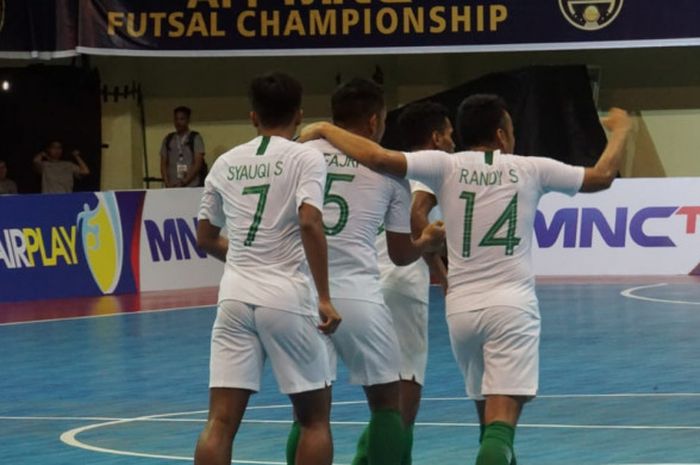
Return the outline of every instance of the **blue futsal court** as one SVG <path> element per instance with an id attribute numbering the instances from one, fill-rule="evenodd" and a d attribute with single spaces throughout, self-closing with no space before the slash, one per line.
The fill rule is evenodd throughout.
<path id="1" fill-rule="evenodd" d="M 564 283 L 551 281 L 539 285 L 543 327 L 541 353 L 541 396 L 527 407 L 515 438 L 519 465 L 700 464 L 700 281 L 691 278 L 663 285 L 659 282 Z M 0 464 L 134 464 L 153 465 L 191 461 L 195 441 L 206 417 L 209 337 L 215 310 L 211 307 L 50 321 L 0 325 Z M 477 450 L 478 425 L 473 407 L 464 397 L 463 382 L 451 354 L 444 317 L 443 298 L 433 288 L 430 321 L 430 356 L 424 402 L 416 431 L 414 464 L 471 465 Z M 264 391 L 254 397 L 234 450 L 234 464 L 284 464 L 284 449 L 291 413 L 287 399 L 279 394 L 268 369 Z M 369 416 L 359 388 L 346 385 L 344 372 L 334 390 L 333 429 L 337 464 L 350 464 L 355 441 Z"/>

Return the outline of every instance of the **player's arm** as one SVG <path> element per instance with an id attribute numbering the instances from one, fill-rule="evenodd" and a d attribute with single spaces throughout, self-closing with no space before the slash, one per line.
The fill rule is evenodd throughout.
<path id="1" fill-rule="evenodd" d="M 388 254 L 392 262 L 397 266 L 406 266 L 421 258 L 424 254 L 441 251 L 445 235 L 444 225 L 441 220 L 429 225 L 423 230 L 418 238 L 414 240 L 409 233 L 398 233 L 387 230 L 386 233 Z"/>
<path id="2" fill-rule="evenodd" d="M 346 131 L 332 124 L 325 122 L 310 124 L 302 130 L 299 140 L 301 142 L 322 138 L 326 139 L 340 151 L 371 169 L 379 172 L 391 174 L 400 177 L 405 177 L 407 169 L 407 163 L 405 155 L 400 152 L 386 149 L 374 142 Z"/>
<path id="3" fill-rule="evenodd" d="M 208 254 L 225 263 L 227 254 L 229 241 L 220 235 L 221 228 L 212 224 L 209 219 L 199 219 L 197 226 L 197 246 Z"/>
<path id="4" fill-rule="evenodd" d="M 223 199 L 216 189 L 212 180 L 207 179 L 202 196 L 198 217 L 197 232 L 197 244 L 199 248 L 221 261 L 225 263 L 228 250 L 229 242 L 227 238 L 221 236 L 221 227 L 227 223 L 223 209 Z"/>
<path id="5" fill-rule="evenodd" d="M 299 209 L 298 215 L 302 242 L 307 260 L 317 291 L 319 299 L 319 311 L 323 322 L 319 327 L 325 334 L 332 334 L 341 322 L 341 318 L 333 306 L 331 302 L 328 280 L 328 267 L 327 244 L 323 226 L 321 210 L 304 202 Z"/>
<path id="6" fill-rule="evenodd" d="M 626 111 L 618 108 L 612 108 L 609 113 L 608 117 L 603 119 L 603 124 L 611 133 L 606 147 L 598 161 L 594 167 L 585 169 L 584 178 L 580 192 L 595 192 L 607 189 L 611 186 L 621 167 L 627 136 L 631 127 L 631 121 Z"/>
<path id="7" fill-rule="evenodd" d="M 434 194 L 423 191 L 416 191 L 413 196 L 411 212 L 411 225 L 412 233 L 414 238 L 418 237 L 425 229 L 429 224 L 429 215 L 432 210 L 437 204 L 437 200 Z M 432 276 L 436 278 L 446 294 L 447 291 L 447 270 L 440 252 L 433 252 L 422 255 L 429 268 Z"/>

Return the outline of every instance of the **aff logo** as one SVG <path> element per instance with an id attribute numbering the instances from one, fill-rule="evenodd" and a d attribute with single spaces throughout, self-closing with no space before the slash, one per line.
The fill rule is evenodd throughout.
<path id="1" fill-rule="evenodd" d="M 115 193 L 95 193 L 98 200 L 97 206 L 93 209 L 86 203 L 83 207 L 83 211 L 77 215 L 77 224 L 81 235 L 83 252 L 95 282 L 103 294 L 111 294 L 118 285 L 122 273 L 123 251 L 123 243 L 121 221 Z"/>
<path id="2" fill-rule="evenodd" d="M 570 24 L 579 29 L 586 31 L 594 31 L 602 29 L 610 25 L 618 16 L 623 6 L 624 0 L 559 0 L 559 6 L 564 16 Z"/>
<path id="3" fill-rule="evenodd" d="M 607 218 L 598 208 L 566 208 L 556 211 L 548 225 L 543 213 L 538 210 L 535 220 L 535 234 L 540 248 L 552 248 L 563 234 L 563 248 L 591 248 L 593 244 L 593 231 L 597 231 L 605 244 L 610 247 L 621 248 L 628 245 L 628 238 L 637 245 L 645 248 L 662 247 L 676 247 L 676 243 L 668 235 L 652 235 L 645 232 L 645 224 L 650 221 L 658 221 L 667 220 L 673 217 L 685 217 L 685 227 L 683 232 L 687 235 L 700 234 L 700 206 L 687 206 L 681 207 L 670 206 L 666 207 L 647 207 L 634 212 L 625 207 L 617 208 L 613 218 Z"/>
<path id="4" fill-rule="evenodd" d="M 147 239 L 151 256 L 153 262 L 158 262 L 162 261 L 167 262 L 174 260 L 180 261 L 189 260 L 197 256 L 201 259 L 207 259 L 207 254 L 199 249 L 196 245 L 196 228 L 197 222 L 196 218 L 192 219 L 191 224 L 188 220 L 181 218 L 175 219 L 167 219 L 160 225 L 152 220 L 145 220 L 144 225 Z"/>

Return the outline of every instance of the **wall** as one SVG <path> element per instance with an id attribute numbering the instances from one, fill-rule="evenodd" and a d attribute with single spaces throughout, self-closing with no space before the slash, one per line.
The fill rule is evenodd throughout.
<path id="1" fill-rule="evenodd" d="M 140 82 L 145 94 L 146 134 L 150 176 L 159 176 L 158 153 L 163 136 L 171 130 L 171 110 L 181 104 L 193 107 L 193 127 L 204 135 L 209 162 L 229 148 L 255 135 L 247 120 L 248 106 L 245 87 L 253 76 L 274 69 L 291 73 L 300 79 L 305 89 L 304 109 L 308 121 L 328 117 L 328 96 L 335 86 L 337 75 L 346 78 L 356 75 L 371 77 L 379 65 L 383 72 L 389 106 L 396 106 L 437 92 L 487 73 L 531 65 L 584 64 L 599 67 L 602 74 L 599 103 L 602 110 L 616 104 L 639 115 L 635 134 L 631 141 L 623 174 L 627 176 L 700 176 L 700 163 L 697 152 L 700 122 L 700 47 L 661 49 L 471 54 L 457 54 L 276 58 L 204 58 L 196 59 L 164 58 L 92 57 L 91 64 L 99 68 L 103 82 L 111 87 Z M 105 167 L 103 188 L 129 188 L 142 186 L 140 123 L 138 111 L 121 103 L 107 102 L 103 107 L 103 127 L 105 142 L 111 146 L 103 152 Z"/>

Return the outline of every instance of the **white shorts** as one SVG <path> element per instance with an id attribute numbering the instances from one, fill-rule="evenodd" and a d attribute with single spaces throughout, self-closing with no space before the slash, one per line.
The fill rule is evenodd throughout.
<path id="1" fill-rule="evenodd" d="M 405 295 L 393 289 L 384 288 L 383 293 L 386 304 L 391 312 L 400 348 L 400 376 L 402 380 L 414 381 L 420 385 L 424 384 L 428 353 L 428 304 L 414 298 Z"/>
<path id="2" fill-rule="evenodd" d="M 318 318 L 229 300 L 220 303 L 212 332 L 210 370 L 210 388 L 234 388 L 259 391 L 265 357 L 269 356 L 274 374 L 282 394 L 292 394 L 321 389 L 331 384 L 327 339 L 317 328 Z"/>
<path id="3" fill-rule="evenodd" d="M 335 350 L 345 364 L 350 373 L 350 384 L 369 386 L 383 384 L 399 381 L 399 367 L 400 361 L 399 346 L 394 328 L 390 311 L 384 304 L 352 299 L 334 299 L 333 304 L 342 317 L 342 322 L 335 333 L 331 337 Z M 335 380 L 337 361 L 336 357 L 331 355 L 331 369 Z"/>
<path id="4" fill-rule="evenodd" d="M 453 353 L 464 376 L 467 394 L 470 399 L 482 401 L 486 395 L 500 395 L 534 397 L 538 389 L 540 320 L 536 313 L 513 307 L 504 306 L 451 314 L 447 319 Z"/>

